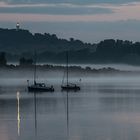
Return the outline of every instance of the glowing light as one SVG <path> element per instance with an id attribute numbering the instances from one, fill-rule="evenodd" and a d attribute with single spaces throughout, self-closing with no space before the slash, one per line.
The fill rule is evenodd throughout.
<path id="1" fill-rule="evenodd" d="M 19 30 L 20 26 L 19 22 L 17 22 L 16 27 L 17 30 Z"/>
<path id="2" fill-rule="evenodd" d="M 17 92 L 17 122 L 18 126 L 17 124 L 18 130 L 18 136 L 20 136 L 20 92 Z"/>

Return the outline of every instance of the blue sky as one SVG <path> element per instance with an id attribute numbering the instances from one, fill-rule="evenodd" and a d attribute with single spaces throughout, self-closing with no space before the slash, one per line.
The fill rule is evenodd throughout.
<path id="1" fill-rule="evenodd" d="M 57 34 L 59 37 L 68 39 L 72 37 L 83 40 L 83 41 L 92 43 L 101 41 L 102 40 L 111 38 L 136 41 L 140 41 L 140 27 L 139 29 L 140 21 L 140 1 L 136 0 L 99 0 L 42 0 L 0 0 L 0 28 L 15 28 L 16 22 L 20 23 L 21 28 L 28 29 L 32 32 L 40 32 L 42 33 L 47 32 Z"/>

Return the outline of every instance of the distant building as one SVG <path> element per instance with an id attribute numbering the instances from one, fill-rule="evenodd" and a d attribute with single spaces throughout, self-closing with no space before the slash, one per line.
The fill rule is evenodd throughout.
<path id="1" fill-rule="evenodd" d="M 20 25 L 18 21 L 16 25 L 16 30 L 18 31 L 20 29 Z"/>

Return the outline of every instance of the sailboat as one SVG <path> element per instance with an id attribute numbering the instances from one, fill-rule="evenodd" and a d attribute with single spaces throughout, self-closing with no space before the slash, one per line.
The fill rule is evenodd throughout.
<path id="1" fill-rule="evenodd" d="M 28 91 L 31 92 L 54 92 L 54 88 L 51 84 L 51 86 L 46 86 L 46 84 L 44 83 L 40 83 L 36 82 L 36 54 L 35 57 L 35 62 L 34 66 L 35 64 L 34 75 L 34 82 L 31 86 L 29 83 L 29 80 L 27 80 L 28 86 Z"/>
<path id="2" fill-rule="evenodd" d="M 45 85 L 45 83 L 37 83 L 35 82 L 34 84 L 30 85 L 28 85 L 28 91 L 31 92 L 54 92 L 54 88 L 55 87 L 51 86 L 50 87 Z"/>
<path id="3" fill-rule="evenodd" d="M 62 91 L 64 90 L 68 91 L 71 90 L 76 91 L 80 90 L 80 86 L 77 85 L 73 83 L 69 83 L 69 78 L 68 80 L 69 76 L 69 74 L 68 76 L 69 72 L 68 69 L 69 71 L 68 66 L 68 52 L 66 52 L 66 60 L 67 58 L 66 67 L 66 73 L 67 77 L 66 75 L 67 79 L 66 84 L 63 83 L 64 81 L 63 79 L 62 83 L 61 87 Z"/>

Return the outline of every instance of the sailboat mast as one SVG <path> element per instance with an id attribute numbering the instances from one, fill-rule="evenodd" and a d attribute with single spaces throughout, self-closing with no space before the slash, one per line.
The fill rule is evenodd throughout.
<path id="1" fill-rule="evenodd" d="M 67 69 L 67 87 L 68 85 L 68 50 L 66 54 L 67 59 L 67 63 L 66 61 L 67 67 L 66 65 Z"/>
<path id="2" fill-rule="evenodd" d="M 36 56 L 37 58 L 36 54 L 36 50 L 34 56 L 35 57 L 34 60 L 34 86 L 36 82 Z"/>

